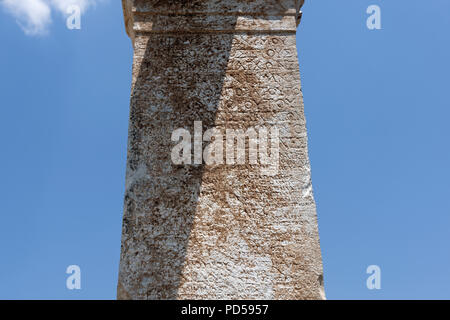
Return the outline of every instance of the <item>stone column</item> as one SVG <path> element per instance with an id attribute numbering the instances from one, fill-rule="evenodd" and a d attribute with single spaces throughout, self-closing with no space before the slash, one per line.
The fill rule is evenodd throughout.
<path id="1" fill-rule="evenodd" d="M 133 41 L 134 51 L 122 241 L 118 289 L 118 299 L 324 299 L 321 255 L 307 147 L 307 140 L 295 36 L 303 1 L 277 0 L 237 1 L 194 0 L 190 1 L 123 0 L 127 32 Z"/>

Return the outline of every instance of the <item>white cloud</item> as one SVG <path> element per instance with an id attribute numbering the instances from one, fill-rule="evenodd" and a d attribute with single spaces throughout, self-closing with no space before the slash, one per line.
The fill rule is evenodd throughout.
<path id="1" fill-rule="evenodd" d="M 66 11 L 68 7 L 72 5 L 76 5 L 80 7 L 82 13 L 83 12 L 91 5 L 96 1 L 88 0 L 51 0 L 50 3 L 57 9 L 64 14 L 66 14 Z"/>
<path id="2" fill-rule="evenodd" d="M 65 16 L 67 16 L 67 8 L 73 5 L 78 5 L 83 13 L 89 7 L 94 4 L 99 0 L 0 0 L 0 5 L 9 13 L 14 17 L 19 25 L 27 35 L 42 35 L 48 33 L 48 28 L 51 23 L 51 15 L 52 9 L 60 12 Z"/>
<path id="3" fill-rule="evenodd" d="M 17 22 L 26 34 L 31 35 L 45 34 L 47 30 L 47 26 L 51 23 L 51 10 L 49 6 L 45 1 L 41 0 L 3 0 L 1 3 L 4 8 L 11 14 L 15 17 Z"/>

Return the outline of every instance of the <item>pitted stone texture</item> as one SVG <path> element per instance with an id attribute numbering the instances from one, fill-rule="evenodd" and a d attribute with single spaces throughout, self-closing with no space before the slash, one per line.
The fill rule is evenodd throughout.
<path id="1" fill-rule="evenodd" d="M 259 17 L 247 18 L 246 28 L 256 28 L 258 33 L 232 31 L 239 22 L 239 15 L 228 15 L 225 22 L 217 21 L 208 29 L 208 12 L 215 12 L 227 4 L 237 12 L 275 13 L 286 12 L 281 21 L 295 11 L 295 1 L 189 1 L 187 6 L 180 5 L 181 1 L 138 1 L 126 3 L 132 15 L 139 11 L 139 20 L 133 15 L 134 54 L 122 244 L 118 291 L 118 299 L 324 299 L 322 266 L 315 206 L 312 191 L 305 122 L 295 39 L 295 29 L 273 31 L 270 24 L 260 24 Z M 170 134 L 178 128 L 185 128 L 193 134 L 195 121 L 202 121 L 204 131 L 214 127 L 223 132 L 227 129 L 242 129 L 277 126 L 280 133 L 279 170 L 275 176 L 261 175 L 261 164 L 175 165 L 171 160 L 172 143 Z M 174 27 L 169 13 L 190 10 L 195 7 L 199 20 L 201 9 L 205 12 L 199 31 Z M 156 19 L 149 15 L 157 9 L 163 13 Z M 140 24 L 136 21 L 153 21 L 151 25 Z"/>

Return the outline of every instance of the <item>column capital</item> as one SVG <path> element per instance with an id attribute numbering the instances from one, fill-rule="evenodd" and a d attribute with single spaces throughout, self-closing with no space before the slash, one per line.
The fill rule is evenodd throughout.
<path id="1" fill-rule="evenodd" d="M 127 34 L 133 39 L 136 33 L 209 33 L 262 32 L 266 33 L 277 32 L 295 32 L 301 18 L 301 8 L 305 0 L 268 0 L 246 1 L 233 0 L 215 1 L 201 0 L 179 1 L 137 0 L 122 0 Z"/>

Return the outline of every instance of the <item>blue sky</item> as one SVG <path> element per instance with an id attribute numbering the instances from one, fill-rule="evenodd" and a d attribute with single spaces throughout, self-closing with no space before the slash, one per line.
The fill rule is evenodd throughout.
<path id="1" fill-rule="evenodd" d="M 449 93 L 450 55 L 450 2 L 446 0 L 417 1 L 347 0 L 308 0 L 303 9 L 304 14 L 297 37 L 308 130 L 314 189 L 317 204 L 327 298 L 332 299 L 450 299 L 450 213 L 450 151 L 448 147 L 450 110 Z M 3 0 L 3 7 L 0 11 L 0 90 L 1 96 L 0 143 L 2 155 L 0 159 L 0 192 L 2 220 L 0 227 L 0 299 L 114 299 L 115 295 L 120 249 L 121 221 L 123 202 L 132 53 L 131 43 L 124 30 L 121 3 L 116 0 L 103 0 L 83 11 L 80 30 L 67 30 L 64 16 L 55 2 L 40 13 L 44 23 L 26 34 L 16 21 L 20 17 L 5 9 L 7 0 Z M 82 290 L 66 289 L 66 267 L 73 264 L 80 265 L 82 272 Z M 373 264 L 381 266 L 381 290 L 367 290 L 366 285 L 366 267 Z M 381 6 L 382 30 L 368 30 L 366 8 L 373 4 Z"/>

